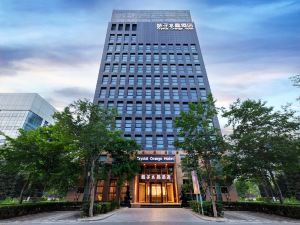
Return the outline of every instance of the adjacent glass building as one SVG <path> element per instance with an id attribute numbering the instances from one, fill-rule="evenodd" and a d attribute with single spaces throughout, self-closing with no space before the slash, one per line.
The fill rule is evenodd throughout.
<path id="1" fill-rule="evenodd" d="M 177 137 L 177 132 L 173 124 L 174 119 L 180 112 L 188 110 L 188 102 L 205 101 L 210 89 L 195 26 L 191 18 L 190 12 L 186 10 L 114 10 L 108 26 L 94 99 L 94 103 L 107 107 L 114 107 L 118 110 L 119 116 L 116 121 L 117 127 L 124 131 L 125 137 L 135 139 L 142 147 L 138 158 L 141 162 L 141 170 L 139 175 L 130 183 L 133 203 L 138 205 L 151 204 L 179 203 L 179 194 L 185 177 L 180 168 L 180 159 L 184 156 L 184 152 L 174 148 L 173 142 Z M 115 180 L 111 179 L 99 181 L 96 193 L 98 200 L 107 199 L 112 200 L 115 195 Z M 219 127 L 217 118 L 213 120 L 214 126 Z"/>
<path id="2" fill-rule="evenodd" d="M 34 93 L 0 93 L 0 131 L 11 137 L 17 137 L 19 133 L 17 130 L 21 128 L 27 130 L 34 129 L 40 126 L 45 125 L 49 123 L 53 123 L 52 115 L 57 110 L 39 95 Z M 0 135 L 0 144 L 3 144 L 5 141 L 5 137 Z"/>

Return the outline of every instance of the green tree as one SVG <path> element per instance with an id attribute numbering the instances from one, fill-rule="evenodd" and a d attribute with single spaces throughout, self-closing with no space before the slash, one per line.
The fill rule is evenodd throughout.
<path id="1" fill-rule="evenodd" d="M 299 124 L 295 117 L 295 112 L 288 107 L 284 107 L 282 111 L 276 111 L 271 107 L 266 106 L 266 102 L 251 100 L 242 101 L 238 100 L 230 106 L 229 110 L 224 110 L 223 116 L 227 118 L 228 122 L 227 126 L 231 126 L 233 132 L 229 137 L 231 145 L 230 151 L 226 156 L 226 162 L 225 169 L 228 169 L 237 176 L 241 176 L 258 180 L 265 184 L 269 181 L 265 179 L 269 177 L 275 188 L 281 203 L 283 202 L 283 197 L 279 186 L 276 180 L 276 174 L 281 172 L 288 168 L 297 167 L 299 164 L 299 150 L 295 144 L 295 133 L 299 128 Z"/>
<path id="2" fill-rule="evenodd" d="M 294 75 L 296 76 L 292 76 L 291 79 L 293 83 L 293 85 L 299 88 L 300 88 L 300 75 Z M 300 100 L 300 96 L 299 95 L 298 100 Z"/>
<path id="3" fill-rule="evenodd" d="M 60 191 L 66 191 L 78 178 L 78 165 L 76 161 L 70 161 L 69 157 L 69 153 L 64 147 L 63 143 L 58 138 L 55 133 L 55 126 L 43 126 L 45 127 L 40 127 L 34 130 L 20 130 L 20 135 L 14 139 L 6 136 L 7 141 L 5 145 L 0 148 L 0 154 L 2 158 L 2 162 L 0 168 L 0 170 L 15 174 L 22 177 L 24 180 L 19 199 L 21 204 L 23 200 L 24 192 L 29 191 L 33 185 L 41 185 L 43 188 L 43 192 L 50 188 L 54 188 Z"/>
<path id="4" fill-rule="evenodd" d="M 197 159 L 197 163 L 200 163 L 205 172 L 204 177 L 208 186 L 208 192 L 210 196 L 213 208 L 214 217 L 217 217 L 217 213 L 213 187 L 216 180 L 216 176 L 214 173 L 216 165 L 225 149 L 226 145 L 219 129 L 213 125 L 213 120 L 218 113 L 218 109 L 215 106 L 215 101 L 210 94 L 205 102 L 199 101 L 196 103 L 189 103 L 189 110 L 186 112 L 181 112 L 179 116 L 175 120 L 175 127 L 179 129 L 179 137 L 183 138 L 183 140 L 175 140 L 175 146 L 184 150 L 187 151 L 188 155 Z"/>

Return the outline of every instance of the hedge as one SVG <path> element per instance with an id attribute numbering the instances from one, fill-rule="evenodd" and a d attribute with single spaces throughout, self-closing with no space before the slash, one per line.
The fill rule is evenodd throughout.
<path id="1" fill-rule="evenodd" d="M 106 213 L 111 211 L 117 208 L 118 207 L 116 203 L 114 202 L 95 202 L 94 204 L 93 213 L 94 215 Z M 89 215 L 89 203 L 87 202 L 82 204 L 82 212 L 81 216 L 84 217 Z"/>
<path id="2" fill-rule="evenodd" d="M 76 210 L 80 209 L 82 203 L 78 202 L 41 202 L 39 203 L 26 203 L 14 205 L 0 205 L 0 219 L 5 219 L 14 217 L 43 212 L 54 211 Z"/>
<path id="3" fill-rule="evenodd" d="M 203 209 L 204 215 L 209 216 L 213 216 L 213 211 L 211 202 L 205 201 L 203 203 Z M 195 201 L 189 201 L 189 204 L 193 211 L 197 213 L 199 213 L 199 208 L 200 210 L 200 215 L 201 213 L 201 206 L 199 202 Z M 218 216 L 223 216 L 223 210 L 221 202 L 216 204 L 217 208 Z"/>
<path id="4" fill-rule="evenodd" d="M 285 205 L 287 204 L 282 205 L 278 203 L 273 203 L 253 202 L 223 202 L 223 205 L 224 209 L 229 210 L 246 211 L 250 211 L 261 212 L 265 213 L 278 215 L 293 218 L 300 219 L 300 205 Z"/>

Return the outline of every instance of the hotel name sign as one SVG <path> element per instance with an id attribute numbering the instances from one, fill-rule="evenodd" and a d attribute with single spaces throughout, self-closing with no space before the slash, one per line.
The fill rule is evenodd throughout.
<path id="1" fill-rule="evenodd" d="M 151 181 L 158 180 L 172 180 L 172 175 L 170 174 L 140 174 L 140 180 L 153 180 Z"/>
<path id="2" fill-rule="evenodd" d="M 157 29 L 160 30 L 193 30 L 194 28 L 194 27 L 193 23 L 157 23 L 156 26 Z"/>
<path id="3" fill-rule="evenodd" d="M 168 155 L 164 156 L 155 156 L 151 155 L 149 156 L 138 156 L 137 159 L 138 160 L 142 162 L 175 162 L 175 157 L 173 156 Z"/>

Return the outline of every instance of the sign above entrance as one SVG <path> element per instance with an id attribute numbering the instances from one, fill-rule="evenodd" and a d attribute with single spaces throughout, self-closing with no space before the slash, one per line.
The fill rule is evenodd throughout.
<path id="1" fill-rule="evenodd" d="M 156 26 L 158 30 L 193 30 L 194 28 L 194 27 L 193 23 L 157 23 Z"/>
<path id="2" fill-rule="evenodd" d="M 138 160 L 142 162 L 175 162 L 175 157 L 173 156 L 168 155 L 166 156 L 154 156 L 150 155 L 152 156 L 137 156 L 137 160 Z"/>
<path id="3" fill-rule="evenodd" d="M 141 174 L 140 177 L 141 180 L 153 180 L 151 181 L 158 180 L 171 180 L 172 178 L 173 177 L 169 174 Z"/>

